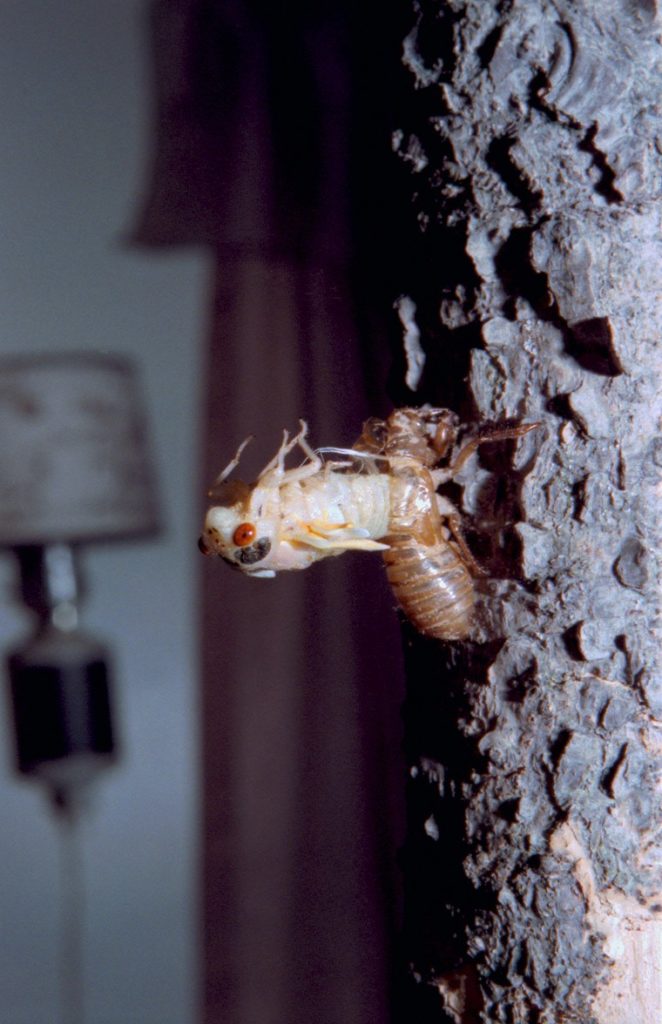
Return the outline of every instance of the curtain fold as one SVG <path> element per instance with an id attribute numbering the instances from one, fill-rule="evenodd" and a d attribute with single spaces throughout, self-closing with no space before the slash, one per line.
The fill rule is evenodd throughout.
<path id="1" fill-rule="evenodd" d="M 401 706 L 403 685 L 398 625 L 378 555 L 352 554 L 273 580 L 248 580 L 219 562 L 200 561 L 202 699 L 204 1024 L 381 1024 L 389 1019 L 390 956 L 396 924 L 396 849 L 402 833 Z M 161 0 L 151 6 L 155 88 L 155 143 L 148 184 L 132 237 L 141 245 L 206 244 L 213 260 L 204 420 L 203 481 L 209 484 L 249 433 L 256 437 L 243 456 L 237 476 L 250 481 L 277 450 L 283 429 L 295 430 L 299 417 L 307 419 L 312 445 L 352 445 L 366 416 L 385 412 L 384 383 L 391 360 L 369 276 L 357 280 L 353 191 L 355 74 L 349 3 L 271 5 L 255 0 Z M 378 324 L 370 338 L 360 335 L 357 323 Z"/>
<path id="2" fill-rule="evenodd" d="M 402 700 L 399 640 L 379 557 L 356 554 L 329 561 L 304 572 L 265 581 L 244 578 L 218 563 L 203 566 L 203 651 L 206 800 L 206 938 L 207 1020 L 250 1024 L 379 1022 L 388 1020 L 389 952 L 394 922 L 394 856 L 400 769 L 399 705 Z M 210 479 L 249 431 L 256 434 L 248 479 L 275 453 L 283 424 L 294 429 L 299 413 L 309 418 L 313 443 L 349 444 L 365 411 L 355 338 L 338 287 L 319 272 L 249 260 L 220 265 L 210 358 L 207 460 Z M 265 356 L 264 335 L 279 339 Z"/>

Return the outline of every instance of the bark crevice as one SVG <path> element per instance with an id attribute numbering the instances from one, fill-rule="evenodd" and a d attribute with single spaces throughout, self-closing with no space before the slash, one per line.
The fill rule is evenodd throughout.
<path id="1" fill-rule="evenodd" d="M 481 589 L 475 644 L 444 650 L 412 639 L 408 652 L 407 750 L 411 765 L 409 834 L 404 860 L 408 888 L 405 939 L 412 978 L 426 991 L 417 1020 L 463 1024 L 651 1024 L 657 1016 L 632 959 L 650 957 L 657 880 L 651 861 L 657 809 L 651 763 L 661 702 L 657 669 L 657 577 L 654 481 L 661 463 L 652 431 L 661 406 L 656 382 L 657 290 L 660 170 L 655 151 L 655 40 L 650 7 L 614 0 L 598 6 L 546 0 L 528 4 L 449 0 L 441 17 L 436 3 L 418 0 L 404 58 L 414 85 L 407 116 L 394 137 L 394 148 L 406 161 L 419 240 L 412 243 L 407 292 L 416 304 L 428 358 L 418 397 L 455 408 L 464 419 L 496 421 L 511 417 L 542 421 L 540 429 L 498 453 L 484 451 L 459 473 L 453 498 L 466 517 L 470 544 L 492 573 Z"/>

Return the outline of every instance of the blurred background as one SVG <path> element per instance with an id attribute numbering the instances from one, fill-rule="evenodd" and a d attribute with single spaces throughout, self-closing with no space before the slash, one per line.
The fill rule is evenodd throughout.
<path id="1" fill-rule="evenodd" d="M 308 419 L 314 445 L 351 445 L 368 415 L 383 414 L 404 395 L 393 334 L 398 214 L 389 197 L 390 68 L 396 65 L 393 30 L 377 4 L 271 4 L 257 0 L 61 0 L 56 10 L 34 0 L 5 0 L 0 8 L 0 121 L 3 143 L 0 203 L 0 356 L 80 351 L 129 356 L 139 371 L 165 529 L 152 538 L 85 547 L 83 625 L 111 647 L 119 762 L 100 777 L 79 834 L 82 1024 L 378 1024 L 389 1019 L 399 918 L 396 851 L 402 836 L 401 706 L 403 685 L 397 622 L 378 558 L 347 556 L 273 583 L 246 580 L 200 558 L 196 548 L 207 485 L 249 433 L 257 435 L 239 474 L 252 479 L 299 417 Z M 14 776 L 11 719 L 6 698 L 0 708 L 0 1018 L 4 1024 L 60 1024 L 63 902 L 71 862 L 43 790 Z M 6 651 L 29 632 L 29 617 L 16 600 L 16 567 L 6 554 L 0 562 L 0 642 Z"/>
<path id="2" fill-rule="evenodd" d="M 138 365 L 165 529 L 154 541 L 87 546 L 82 556 L 87 595 L 83 608 L 84 627 L 107 642 L 113 654 L 119 761 L 101 778 L 81 827 L 84 910 L 86 1021 L 102 1023 L 181 1024 L 196 1020 L 198 973 L 198 854 L 200 838 L 195 560 L 193 553 L 198 524 L 201 368 L 207 268 L 203 252 L 190 249 L 149 254 L 127 244 L 130 222 L 143 177 L 150 137 L 146 10 L 141 0 L 90 3 L 66 0 L 53 7 L 34 0 L 8 0 L 0 9 L 0 118 L 3 156 L 0 174 L 0 355 L 84 350 L 130 356 Z M 8 702 L 3 691 L 0 726 L 0 1019 L 8 1024 L 59 1024 L 63 862 L 61 836 L 42 788 L 14 777 Z M 28 633 L 31 619 L 13 601 L 16 579 L 14 562 L 4 552 L 1 561 L 0 635 L 3 652 Z"/>

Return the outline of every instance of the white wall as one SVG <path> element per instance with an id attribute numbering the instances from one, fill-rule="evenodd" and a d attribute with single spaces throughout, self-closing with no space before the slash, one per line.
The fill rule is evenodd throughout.
<path id="1" fill-rule="evenodd" d="M 83 611 L 85 628 L 110 642 L 115 655 L 122 762 L 101 779 L 83 831 L 85 1024 L 192 1024 L 196 1018 L 196 835 L 198 826 L 195 619 L 197 419 L 200 397 L 201 339 L 205 330 L 205 255 L 187 251 L 159 254 L 130 249 L 123 242 L 144 178 L 150 107 L 145 0 L 1 0 L 0 11 L 0 354 L 85 348 L 127 354 L 140 363 L 168 530 L 154 542 L 87 549 L 84 566 L 90 594 Z M 59 834 L 40 789 L 13 776 L 6 699 L 0 700 L 0 1019 L 3 1024 L 60 1024 L 58 967 L 60 954 L 61 868 Z M 0 557 L 0 650 L 26 633 L 29 620 L 12 606 L 13 563 Z"/>

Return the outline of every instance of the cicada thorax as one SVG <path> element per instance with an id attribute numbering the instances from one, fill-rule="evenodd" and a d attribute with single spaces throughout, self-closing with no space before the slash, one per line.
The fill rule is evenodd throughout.
<path id="1" fill-rule="evenodd" d="M 457 416 L 448 410 L 425 405 L 419 408 L 407 407 L 394 410 L 385 421 L 372 418 L 365 422 L 361 436 L 355 446 L 360 450 L 377 453 L 387 458 L 411 458 L 423 467 L 433 467 L 448 453 L 456 437 L 459 422 Z"/>
<path id="2" fill-rule="evenodd" d="M 434 487 L 430 474 L 412 459 L 394 458 L 391 464 L 391 514 L 387 541 L 389 548 L 383 554 L 388 579 L 399 605 L 417 630 L 436 639 L 455 640 L 466 638 L 470 631 L 475 594 L 471 574 L 457 549 L 447 535 L 438 512 Z"/>

